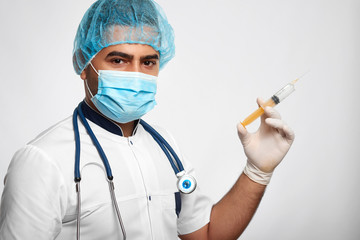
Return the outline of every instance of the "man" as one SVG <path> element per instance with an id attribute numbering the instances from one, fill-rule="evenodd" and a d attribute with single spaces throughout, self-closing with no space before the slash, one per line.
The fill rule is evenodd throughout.
<path id="1" fill-rule="evenodd" d="M 179 194 L 176 185 L 178 180 L 166 156 L 152 136 L 141 123 L 140 118 L 155 106 L 156 81 L 159 71 L 174 55 L 174 39 L 172 29 L 159 6 L 151 0 L 99 0 L 90 7 L 80 24 L 75 40 L 73 60 L 75 70 L 84 82 L 85 100 L 79 106 L 96 138 L 99 142 L 111 166 L 121 221 L 118 221 L 117 212 L 112 203 L 108 187 L 107 171 L 88 131 L 83 124 L 79 124 L 81 188 L 81 227 L 77 231 L 78 190 L 74 181 L 74 161 L 75 151 L 74 128 L 71 116 L 44 132 L 17 152 L 11 162 L 6 177 L 0 212 L 0 239 L 75 239 L 78 232 L 85 239 L 124 239 L 126 234 L 128 239 L 177 239 L 177 235 L 183 240 L 220 239 L 236 239 L 244 230 L 254 214 L 274 170 L 288 151 L 294 139 L 294 134 L 283 122 L 277 112 L 271 108 L 266 108 L 258 131 L 252 135 L 239 123 L 238 133 L 248 159 L 244 172 L 226 195 L 215 206 L 197 189 L 189 194 Z M 189 162 L 183 158 L 171 135 L 161 128 L 155 127 L 180 157 L 186 173 L 192 175 L 194 171 Z"/>

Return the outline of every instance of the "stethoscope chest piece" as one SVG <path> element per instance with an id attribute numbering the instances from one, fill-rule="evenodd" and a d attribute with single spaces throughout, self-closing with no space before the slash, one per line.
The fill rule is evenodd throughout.
<path id="1" fill-rule="evenodd" d="M 177 186 L 180 192 L 187 194 L 188 194 L 192 193 L 195 189 L 197 185 L 197 183 L 194 177 L 185 173 L 186 172 L 182 171 L 177 174 L 178 179 Z"/>

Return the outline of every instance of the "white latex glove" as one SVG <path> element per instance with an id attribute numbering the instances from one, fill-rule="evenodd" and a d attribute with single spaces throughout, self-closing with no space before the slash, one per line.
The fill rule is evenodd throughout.
<path id="1" fill-rule="evenodd" d="M 290 128 L 290 127 L 283 122 L 279 113 L 271 107 L 265 107 L 265 112 L 261 117 L 261 124 L 258 130 L 254 133 L 249 133 L 240 122 L 237 127 L 239 137 L 243 145 L 244 151 L 248 159 L 244 172 L 250 179 L 261 184 L 266 185 L 269 183 L 273 171 L 282 160 L 288 151 L 295 138 L 294 132 Z M 257 102 L 259 106 L 263 105 L 265 102 L 258 97 Z"/>

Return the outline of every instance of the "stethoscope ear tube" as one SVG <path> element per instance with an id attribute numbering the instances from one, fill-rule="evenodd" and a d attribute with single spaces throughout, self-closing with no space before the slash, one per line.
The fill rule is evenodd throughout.
<path id="1" fill-rule="evenodd" d="M 77 201 L 77 230 L 76 234 L 77 238 L 75 239 L 80 240 L 80 226 L 81 210 L 81 202 L 80 185 L 80 181 L 76 182 Z"/>
<path id="2" fill-rule="evenodd" d="M 111 198 L 116 211 L 117 216 L 122 232 L 123 236 L 123 240 L 126 240 L 126 233 L 125 229 L 120 212 L 116 198 L 114 188 L 115 190 L 114 185 L 112 180 L 110 180 L 109 182 L 108 180 L 110 192 L 111 194 Z"/>

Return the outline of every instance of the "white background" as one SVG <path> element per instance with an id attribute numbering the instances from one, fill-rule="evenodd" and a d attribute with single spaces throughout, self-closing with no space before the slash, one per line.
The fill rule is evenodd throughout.
<path id="1" fill-rule="evenodd" d="M 277 107 L 284 119 L 296 131 L 296 139 L 292 148 L 275 173 L 256 215 L 240 239 L 328 239 L 360 239 L 360 205 L 359 176 L 360 164 L 359 125 L 360 119 L 357 93 L 360 89 L 360 0 L 354 0 L 231 0 L 185 0 L 179 1 L 159 0 L 175 30 L 176 38 L 176 56 L 160 74 L 157 100 L 159 105 L 144 119 L 167 128 L 175 137 L 186 154 L 197 168 L 197 176 L 203 191 L 216 202 L 227 192 L 242 171 L 246 161 L 236 130 L 236 125 L 257 107 L 255 100 L 258 96 L 268 98 L 284 85 L 310 70 L 308 74 L 298 82 L 296 92 Z M 32 0 L 0 0 L 0 71 L 1 81 L 0 104 L 0 176 L 1 182 L 14 152 L 46 128 L 71 114 L 74 108 L 84 95 L 81 80 L 74 72 L 72 66 L 72 46 L 77 27 L 84 13 L 93 1 L 89 0 Z M 256 122 L 250 128 L 253 132 L 260 123 Z"/>

